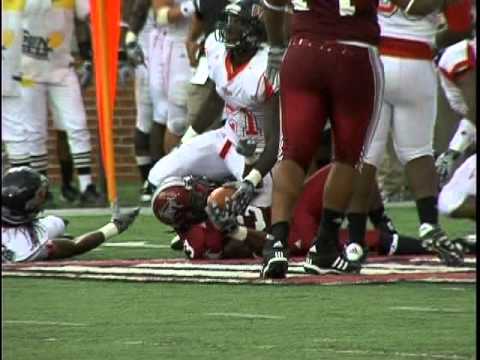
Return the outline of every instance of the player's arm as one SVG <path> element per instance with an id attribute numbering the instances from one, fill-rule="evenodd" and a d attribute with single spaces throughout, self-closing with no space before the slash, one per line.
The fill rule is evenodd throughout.
<path id="1" fill-rule="evenodd" d="M 198 60 L 197 56 L 200 45 L 198 41 L 204 32 L 204 23 L 196 11 L 192 18 L 190 25 L 189 30 L 186 41 L 186 47 L 189 60 L 191 66 L 196 67 L 198 64 Z"/>
<path id="2" fill-rule="evenodd" d="M 446 0 L 442 10 L 446 20 L 446 26 L 438 31 L 435 37 L 435 46 L 439 49 L 444 48 L 469 37 L 472 31 L 471 0 Z"/>
<path id="3" fill-rule="evenodd" d="M 153 7 L 154 7 L 156 16 L 155 16 L 157 24 L 162 25 L 166 25 L 170 23 L 175 23 L 180 21 L 186 18 L 190 18 L 194 14 L 196 9 L 193 0 L 186 0 L 179 4 L 175 4 L 172 0 L 153 0 Z"/>
<path id="4" fill-rule="evenodd" d="M 476 126 L 476 68 L 474 68 L 461 75 L 457 78 L 457 86 L 461 89 L 462 93 L 464 99 L 468 109 L 466 117 L 470 121 Z"/>
<path id="5" fill-rule="evenodd" d="M 49 249 L 48 260 L 67 258 L 85 253 L 97 247 L 107 240 L 123 232 L 132 224 L 139 213 L 139 207 L 133 210 L 113 218 L 110 222 L 99 229 L 77 237 L 72 240 L 65 238 L 57 238 L 50 241 L 48 245 Z"/>
<path id="6" fill-rule="evenodd" d="M 129 31 L 136 35 L 141 31 L 145 24 L 151 4 L 151 0 L 134 0 L 129 15 L 126 20 L 129 27 Z"/>
<path id="7" fill-rule="evenodd" d="M 216 93 L 215 84 L 211 79 L 208 78 L 204 86 L 208 91 L 208 96 L 206 96 L 198 111 L 193 119 L 191 124 L 182 138 L 181 142 L 186 143 L 194 137 L 206 131 L 209 127 L 223 110 L 224 106 L 224 100 Z"/>

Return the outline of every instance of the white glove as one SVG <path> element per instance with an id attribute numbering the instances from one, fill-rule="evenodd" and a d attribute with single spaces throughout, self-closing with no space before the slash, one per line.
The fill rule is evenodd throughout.
<path id="1" fill-rule="evenodd" d="M 452 173 L 453 168 L 456 161 L 460 155 L 460 153 L 456 151 L 449 149 L 438 157 L 435 164 L 439 178 L 440 186 L 443 187 L 448 181 Z"/>

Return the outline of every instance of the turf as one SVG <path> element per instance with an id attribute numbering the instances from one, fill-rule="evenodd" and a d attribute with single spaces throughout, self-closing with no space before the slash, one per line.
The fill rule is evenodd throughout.
<path id="1" fill-rule="evenodd" d="M 3 300 L 3 359 L 14 360 L 86 359 L 91 360 L 120 359 L 329 359 L 335 360 L 392 359 L 473 359 L 475 355 L 475 285 L 411 284 L 338 286 L 243 286 L 176 284 L 145 284 L 109 282 L 7 278 L 2 280 Z M 116 243 L 140 241 L 164 248 L 121 248 L 104 246 L 78 258 L 87 259 L 126 259 L 180 257 L 181 253 L 174 252 L 167 247 L 172 234 L 153 217 L 143 215 L 129 231 L 110 241 Z M 411 208 L 397 208 L 388 210 L 402 232 L 415 236 L 417 227 L 415 211 Z M 108 221 L 108 216 L 69 217 L 71 234 L 78 234 L 95 228 Z M 442 223 L 453 237 L 473 232 L 473 222 L 442 219 Z"/>

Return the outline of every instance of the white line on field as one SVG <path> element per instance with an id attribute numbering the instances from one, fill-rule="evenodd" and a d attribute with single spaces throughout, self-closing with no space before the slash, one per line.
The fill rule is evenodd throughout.
<path id="1" fill-rule="evenodd" d="M 131 241 L 129 242 L 107 242 L 102 245 L 103 247 L 132 248 L 170 248 L 170 246 L 168 245 L 156 245 L 147 243 L 143 241 Z"/>
<path id="2" fill-rule="evenodd" d="M 465 288 L 451 287 L 444 287 L 446 288 L 441 288 L 442 290 L 457 291 L 463 291 L 467 290 Z"/>
<path id="3" fill-rule="evenodd" d="M 44 321 L 24 320 L 3 320 L 2 322 L 5 324 L 18 324 L 33 325 L 37 325 L 58 326 L 87 326 L 87 324 L 81 323 L 58 322 L 50 321 Z"/>
<path id="4" fill-rule="evenodd" d="M 219 312 L 215 312 L 213 313 L 205 313 L 204 315 L 208 316 L 229 317 L 241 318 L 256 319 L 285 319 L 285 316 L 267 315 L 258 314 L 240 313 L 227 312 L 225 313 Z"/>
<path id="5" fill-rule="evenodd" d="M 391 353 L 379 351 L 359 350 L 342 350 L 330 348 L 320 348 L 311 350 L 317 351 L 321 351 L 337 353 L 350 354 L 380 355 L 394 357 L 401 357 L 412 358 L 410 357 L 419 358 L 435 359 L 456 360 L 470 360 L 471 358 L 466 356 L 453 354 L 443 354 L 421 353 L 392 352 Z"/>
<path id="6" fill-rule="evenodd" d="M 393 307 L 389 307 L 390 310 L 411 311 L 420 312 L 446 312 L 450 313 L 455 312 L 459 313 L 460 312 L 464 312 L 460 309 L 450 308 L 439 308 L 425 307 L 405 306 L 395 306 Z"/>

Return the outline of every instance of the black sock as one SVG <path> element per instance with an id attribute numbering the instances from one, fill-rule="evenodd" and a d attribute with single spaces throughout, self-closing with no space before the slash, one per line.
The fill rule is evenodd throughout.
<path id="1" fill-rule="evenodd" d="M 432 196 L 416 200 L 416 205 L 419 218 L 421 224 L 426 223 L 434 224 L 438 224 L 437 196 Z"/>
<path id="2" fill-rule="evenodd" d="M 65 186 L 70 186 L 72 182 L 73 178 L 73 161 L 71 160 L 61 160 L 60 162 L 60 166 L 62 181 L 62 185 Z"/>
<path id="3" fill-rule="evenodd" d="M 282 221 L 276 223 L 271 226 L 271 229 L 270 234 L 274 237 L 275 241 L 281 241 L 284 247 L 288 246 L 289 224 L 287 221 Z"/>
<path id="4" fill-rule="evenodd" d="M 347 216 L 348 221 L 349 241 L 355 243 L 360 244 L 362 247 L 365 246 L 365 237 L 366 229 L 367 215 L 360 213 L 348 213 Z"/>
<path id="5" fill-rule="evenodd" d="M 316 245 L 318 250 L 322 252 L 329 252 L 337 248 L 338 240 L 338 236 L 339 229 L 342 223 L 345 216 L 344 213 L 335 210 L 324 208 L 322 214 L 322 216 L 318 232 L 317 233 L 317 238 Z"/>
<path id="6" fill-rule="evenodd" d="M 368 216 L 371 222 L 375 227 L 381 222 L 385 219 L 385 210 L 383 205 L 382 204 L 379 208 L 371 210 L 368 214 Z"/>
<path id="7" fill-rule="evenodd" d="M 152 163 L 148 163 L 150 164 L 138 165 L 138 166 L 142 180 L 142 182 L 145 182 L 148 178 L 149 173 L 153 165 Z"/>

